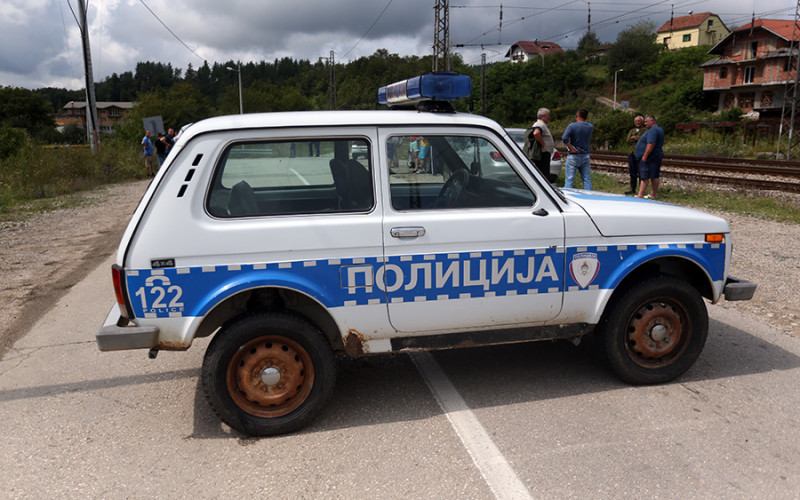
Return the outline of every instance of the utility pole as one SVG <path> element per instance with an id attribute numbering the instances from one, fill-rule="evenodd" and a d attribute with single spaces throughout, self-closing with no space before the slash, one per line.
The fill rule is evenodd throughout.
<path id="1" fill-rule="evenodd" d="M 240 114 L 243 114 L 243 99 L 242 95 L 243 91 L 242 87 L 241 70 L 241 64 L 239 60 L 236 68 L 231 67 L 226 65 L 226 69 L 233 72 L 238 72 L 239 101 L 239 106 Z"/>
<path id="2" fill-rule="evenodd" d="M 335 110 L 337 106 L 336 101 L 336 96 L 335 65 L 334 51 L 330 50 L 329 57 L 320 56 L 319 61 L 326 59 L 329 65 L 329 110 Z"/>
<path id="3" fill-rule="evenodd" d="M 329 107 L 333 110 L 337 109 L 336 96 L 335 66 L 334 51 L 330 50 L 329 61 L 330 66 L 329 75 L 329 90 L 330 94 L 329 99 Z"/>
<path id="4" fill-rule="evenodd" d="M 485 116 L 487 111 L 486 100 L 486 54 L 482 52 L 481 57 L 481 115 Z"/>
<path id="5" fill-rule="evenodd" d="M 617 108 L 617 77 L 618 73 L 624 71 L 624 69 L 619 69 L 614 72 L 614 92 L 613 109 L 616 110 Z"/>
<path id="6" fill-rule="evenodd" d="M 87 6 L 84 0 L 78 0 L 79 8 L 79 24 L 82 40 L 84 60 L 87 105 L 86 112 L 86 122 L 87 138 L 93 152 L 99 147 L 99 136 L 97 128 L 97 114 L 95 94 L 90 50 L 87 17 Z"/>
<path id="7" fill-rule="evenodd" d="M 450 61 L 449 52 L 450 48 L 449 25 L 449 0 L 436 0 L 435 11 L 435 26 L 433 50 L 433 71 L 450 71 Z"/>
<path id="8" fill-rule="evenodd" d="M 591 6 L 590 2 L 587 2 L 588 7 L 587 26 L 587 33 L 591 32 Z"/>
<path id="9" fill-rule="evenodd" d="M 781 153 L 783 148 L 785 148 L 785 160 L 791 160 L 792 156 L 792 150 L 797 142 L 794 137 L 795 133 L 796 115 L 798 100 L 798 90 L 800 74 L 800 54 L 798 24 L 800 21 L 800 0 L 798 0 L 794 20 L 794 24 L 789 49 L 789 54 L 787 65 L 789 74 L 794 70 L 794 80 L 787 79 L 784 88 L 784 97 L 777 150 L 777 154 Z"/>

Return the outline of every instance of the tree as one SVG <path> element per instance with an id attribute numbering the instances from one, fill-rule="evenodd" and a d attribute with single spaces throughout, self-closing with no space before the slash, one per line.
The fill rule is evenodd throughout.
<path id="1" fill-rule="evenodd" d="M 166 128 L 175 128 L 176 130 L 185 125 L 213 116 L 212 108 L 208 99 L 200 91 L 185 83 L 179 83 L 166 90 L 162 89 L 143 94 L 126 119 L 123 125 L 116 130 L 121 140 L 129 142 L 139 142 L 144 131 L 142 127 L 142 119 L 147 117 L 161 116 Z"/>
<path id="2" fill-rule="evenodd" d="M 661 48 L 656 42 L 655 25 L 649 21 L 642 21 L 622 31 L 618 35 L 615 43 L 609 47 L 606 61 L 609 75 L 620 69 L 624 71 L 624 85 L 630 87 L 637 84 L 647 83 L 646 74 L 640 70 L 655 60 Z"/>
<path id="3" fill-rule="evenodd" d="M 577 50 L 578 54 L 583 57 L 587 57 L 593 55 L 600 46 L 601 46 L 601 42 L 595 33 L 589 30 L 582 36 L 578 43 Z"/>
<path id="4" fill-rule="evenodd" d="M 53 130 L 55 126 L 51 116 L 53 112 L 50 102 L 43 96 L 23 88 L 1 87 L 0 92 L 0 125 L 27 130 L 33 137 L 42 138 Z"/>

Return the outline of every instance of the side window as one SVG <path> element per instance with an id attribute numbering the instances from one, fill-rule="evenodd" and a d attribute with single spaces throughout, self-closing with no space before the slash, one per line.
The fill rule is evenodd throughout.
<path id="1" fill-rule="evenodd" d="M 491 142 L 482 137 L 472 136 L 417 135 L 413 136 L 394 136 L 387 139 L 387 152 L 389 156 L 391 203 L 394 210 L 432 210 L 466 208 L 516 207 L 531 207 L 535 202 L 535 196 L 502 154 Z"/>
<path id="2" fill-rule="evenodd" d="M 357 138 L 336 139 L 234 143 L 225 150 L 216 169 L 206 203 L 208 212 L 215 217 L 259 216 L 368 211 L 374 204 L 374 197 L 370 158 L 370 145 L 365 139 Z"/>

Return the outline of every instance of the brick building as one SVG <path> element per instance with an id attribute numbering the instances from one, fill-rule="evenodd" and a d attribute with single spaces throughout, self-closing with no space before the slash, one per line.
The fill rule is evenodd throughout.
<path id="1" fill-rule="evenodd" d="M 103 133 L 112 133 L 115 125 L 122 124 L 129 111 L 133 106 L 133 102 L 97 102 L 98 126 L 99 131 Z M 71 101 L 62 108 L 62 113 L 56 115 L 55 120 L 57 127 L 62 128 L 65 126 L 73 124 L 81 127 L 85 127 L 86 121 L 86 114 L 87 102 L 81 102 Z"/>
<path id="2" fill-rule="evenodd" d="M 780 114 L 783 106 L 786 83 L 795 81 L 794 61 L 797 57 L 797 48 L 790 54 L 790 44 L 792 37 L 800 35 L 800 23 L 798 26 L 797 35 L 793 35 L 794 20 L 782 20 L 758 19 L 746 25 L 735 29 L 709 51 L 715 58 L 701 65 L 704 71 L 703 89 L 707 91 L 718 91 L 720 95 L 718 110 L 723 110 L 738 107 L 745 112 L 757 111 L 762 115 Z"/>

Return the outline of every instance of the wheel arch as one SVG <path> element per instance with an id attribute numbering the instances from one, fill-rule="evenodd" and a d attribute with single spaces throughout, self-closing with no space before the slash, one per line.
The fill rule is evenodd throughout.
<path id="1" fill-rule="evenodd" d="M 616 298 L 621 295 L 634 284 L 656 275 L 670 275 L 689 283 L 702 296 L 710 300 L 714 301 L 714 290 L 711 278 L 705 268 L 693 260 L 680 256 L 663 256 L 642 263 L 624 276 L 616 285 L 613 292 L 608 301 L 610 305 Z"/>
<path id="2" fill-rule="evenodd" d="M 325 306 L 309 294 L 292 288 L 270 285 L 266 285 L 239 291 L 221 300 L 211 308 L 200 323 L 196 331 L 195 337 L 206 337 L 211 335 L 227 323 L 243 315 L 270 310 L 292 312 L 305 318 L 321 330 L 333 349 L 339 351 L 344 349 L 340 328 Z"/>

